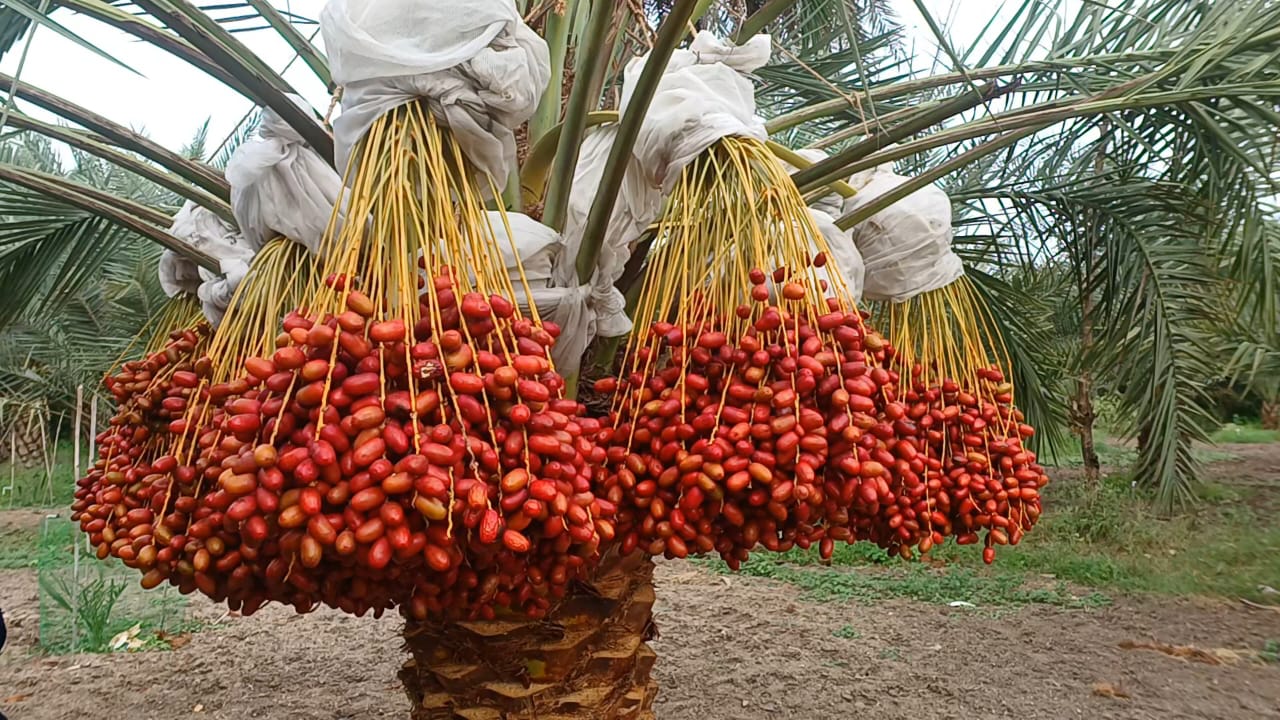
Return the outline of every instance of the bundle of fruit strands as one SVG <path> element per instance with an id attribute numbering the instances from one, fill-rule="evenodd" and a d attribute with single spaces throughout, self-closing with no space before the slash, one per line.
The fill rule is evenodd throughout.
<path id="1" fill-rule="evenodd" d="M 816 197 L 810 196 L 808 202 L 813 220 L 824 238 L 831 253 L 832 265 L 841 271 L 846 287 L 856 302 L 862 302 L 865 277 L 865 264 L 853 239 L 852 231 L 844 231 L 837 226 L 835 219 L 843 214 L 843 197 L 835 191 L 818 196 L 815 190 Z M 819 149 L 805 148 L 793 152 L 797 156 L 810 165 L 827 158 L 826 153 Z M 793 174 L 799 169 L 784 158 L 779 159 L 788 173 Z M 822 279 L 826 279 L 830 268 L 819 271 Z M 817 253 L 817 248 L 810 248 L 813 253 Z"/>
<path id="2" fill-rule="evenodd" d="M 558 364 L 566 375 L 576 373 L 584 350 L 595 337 L 612 338 L 626 336 L 633 328 L 622 293 L 615 286 L 643 234 L 661 215 L 664 197 L 669 195 L 687 164 L 722 137 L 739 134 L 764 140 L 767 136 L 762 119 L 756 116 L 752 85 L 744 75 L 768 63 L 772 43 L 767 35 L 756 36 L 740 47 L 710 34 L 699 31 L 688 49 L 673 52 L 656 93 L 645 115 L 604 238 L 593 274 L 580 286 L 576 264 L 587 221 L 617 133 L 616 124 L 590 129 L 580 149 L 566 214 L 563 251 L 555 262 L 554 285 L 560 288 L 577 288 L 584 297 L 585 309 L 574 316 L 580 324 L 565 328 L 566 347 L 557 352 Z M 648 55 L 631 61 L 625 70 L 619 113 L 625 113 L 639 76 L 648 60 Z"/>
<path id="3" fill-rule="evenodd" d="M 884 408 L 889 420 L 912 432 L 904 439 L 922 459 L 904 473 L 908 483 L 923 482 L 933 507 L 926 513 L 934 530 L 910 529 L 923 550 L 951 534 L 964 544 L 985 540 L 987 561 L 994 557 L 993 545 L 1016 544 L 1040 516 L 1039 490 L 1049 481 L 1034 454 L 1022 445 L 1034 432 L 1014 405 L 1014 388 L 1007 375 L 1011 367 L 1003 341 L 986 305 L 964 273 L 962 261 L 952 252 L 951 204 L 943 190 L 931 185 L 906 197 L 854 228 L 853 237 L 866 263 L 866 299 L 876 302 L 876 316 L 886 322 L 893 351 L 892 366 L 904 378 L 897 399 Z M 848 213 L 908 180 L 884 166 L 855 175 L 850 182 L 859 192 L 843 208 Z"/>
<path id="4" fill-rule="evenodd" d="M 635 316 L 638 327 L 623 359 L 609 457 L 613 470 L 607 497 L 626 503 L 618 518 L 626 551 L 639 546 L 651 553 L 675 556 L 715 550 L 734 567 L 758 544 L 775 551 L 818 543 L 828 555 L 835 540 L 849 539 L 847 526 L 828 529 L 828 515 L 842 520 L 839 488 L 828 489 L 824 476 L 842 424 L 847 427 L 853 411 L 874 412 L 878 382 L 853 399 L 843 388 L 845 375 L 865 378 L 884 353 L 884 343 L 870 335 L 838 271 L 818 277 L 831 260 L 826 242 L 787 173 L 760 140 L 730 136 L 719 141 L 684 170 L 662 218 Z"/>
<path id="5" fill-rule="evenodd" d="M 567 379 L 578 372 L 581 359 L 591 340 L 598 334 L 610 335 L 608 316 L 597 313 L 599 306 L 591 302 L 592 287 L 590 283 L 579 285 L 573 277 L 562 284 L 556 281 L 555 265 L 565 258 L 567 252 L 560 233 L 524 214 L 489 212 L 489 218 L 514 294 L 514 300 L 525 314 L 534 313 L 561 330 L 551 350 L 551 358 L 557 372 Z"/>
<path id="6" fill-rule="evenodd" d="M 161 258 L 160 276 L 167 293 L 180 289 L 200 296 L 196 306 L 217 328 L 216 332 L 193 319 L 179 323 L 161 322 L 174 329 L 165 346 L 150 349 L 147 356 L 107 382 L 120 404 L 111 428 L 99 438 L 102 457 L 82 482 L 80 505 L 93 512 L 82 513 L 81 523 L 102 556 L 115 555 L 144 573 L 143 584 L 150 587 L 167 580 L 189 593 L 198 586 L 215 595 L 218 585 L 202 573 L 213 558 L 224 556 L 226 543 L 196 524 L 211 511 L 201 505 L 217 477 L 206 483 L 200 472 L 198 440 L 211 441 L 196 434 L 212 411 L 211 383 L 228 381 L 245 356 L 260 354 L 269 348 L 285 309 L 297 306 L 313 265 L 305 247 L 280 237 L 263 245 L 263 226 L 249 240 L 208 210 L 188 202 L 174 218 L 171 233 L 220 260 L 222 274 L 214 274 L 170 253 Z M 271 158 L 263 159 L 265 138 L 241 146 L 231 160 L 233 196 L 243 210 L 245 182 L 277 181 L 271 188 L 290 187 L 276 176 L 297 181 L 297 170 L 315 171 L 314 163 L 289 162 L 312 151 L 283 144 Z M 281 204 L 296 205 L 304 193 L 294 192 L 281 199 Z M 270 137 L 276 125 L 268 114 L 264 134 Z M 253 171 L 245 171 L 245 156 L 253 155 Z M 150 401 L 157 406 L 138 408 Z"/>
<path id="7" fill-rule="evenodd" d="M 182 417 L 196 388 L 193 371 L 208 348 L 212 333 L 205 317 L 217 321 L 225 309 L 221 291 L 238 280 L 238 268 L 253 255 L 233 229 L 208 210 L 188 201 L 174 217 L 169 231 L 185 243 L 216 258 L 235 277 L 231 279 L 213 274 L 170 250 L 162 254 L 158 267 L 159 283 L 170 299 L 153 325 L 144 331 L 141 357 L 124 362 L 104 380 L 117 405 L 107 429 L 97 437 L 99 456 L 84 477 L 78 479 L 72 514 L 96 546 L 100 557 L 115 556 L 145 572 L 143 583 L 152 587 L 165 579 L 164 574 L 151 571 L 168 537 L 155 523 L 156 514 L 152 507 L 156 475 L 167 467 L 166 457 L 173 439 L 170 427 Z"/>
<path id="8" fill-rule="evenodd" d="M 299 302 L 297 288 L 308 275 L 298 256 L 307 254 L 301 246 L 282 239 L 269 243 L 254 259 L 253 266 L 231 300 L 224 323 L 214 332 L 202 317 L 200 303 L 188 294 L 171 300 L 156 327 L 142 359 L 125 363 L 106 383 L 118 405 L 107 430 L 98 436 L 99 459 L 79 483 L 73 513 L 102 557 L 115 556 L 144 573 L 143 584 L 150 588 L 167 580 L 187 592 L 195 590 L 198 578 L 193 560 L 211 557 L 202 539 L 191 539 L 191 528 L 203 490 L 192 469 L 182 467 L 195 456 L 195 439 L 189 431 L 210 409 L 209 384 L 214 377 L 227 375 L 226 367 L 218 368 L 210 357 L 242 357 L 245 352 L 261 352 L 270 342 L 282 311 L 269 305 L 274 297 Z M 221 551 L 220 541 L 213 541 L 212 548 Z"/>
<path id="9" fill-rule="evenodd" d="M 758 543 L 775 550 L 827 539 L 822 521 L 826 497 L 819 474 L 827 464 L 826 416 L 832 409 L 816 404 L 818 387 L 841 357 L 834 330 L 861 355 L 862 321 L 838 272 L 829 283 L 818 276 L 829 257 L 823 235 L 782 166 L 766 149 L 764 124 L 756 114 L 752 84 L 744 75 L 769 59 L 770 41 L 763 35 L 739 49 L 700 32 L 689 51 L 677 52 L 664 72 L 637 141 L 636 160 L 648 181 L 669 196 L 650 255 L 634 318 L 637 326 L 622 360 L 619 378 L 598 382 L 598 392 L 615 392 L 614 427 L 606 431 L 610 464 L 606 498 L 619 505 L 623 549 L 677 557 L 715 551 L 736 567 Z M 632 80 L 647 58 L 629 64 L 626 80 Z M 818 330 L 818 317 L 828 317 L 829 326 Z M 633 86 L 624 85 L 624 106 Z"/>
<path id="10" fill-rule="evenodd" d="M 451 109 L 430 93 L 434 81 L 484 78 L 482 54 L 415 80 L 391 77 L 383 91 L 415 87 L 426 91 L 422 99 L 402 98 L 364 127 L 348 163 L 348 215 L 369 218 L 368 225 L 331 223 L 321 246 L 321 278 L 283 323 L 284 336 L 275 351 L 245 360 L 243 375 L 210 391 L 223 399 L 201 436 L 219 439 L 203 451 L 206 478 L 216 473 L 217 489 L 202 502 L 213 511 L 201 521 L 219 543 L 222 555 L 208 567 L 219 596 L 249 612 L 271 599 L 291 603 L 302 610 L 321 602 L 356 613 L 402 605 L 413 618 L 489 617 L 508 609 L 539 616 L 597 559 L 600 542 L 612 536 L 612 507 L 591 494 L 592 473 L 605 454 L 591 442 L 599 423 L 581 417 L 582 406 L 561 397 L 564 383 L 547 356 L 557 330 L 531 309 L 527 318 L 513 301 L 516 283 L 531 293 L 518 265 L 513 282 L 483 200 L 496 190 L 487 172 L 503 139 L 523 116 L 484 111 L 483 101 Z M 363 115 L 374 89 L 351 94 L 352 85 L 383 81 L 349 74 L 373 51 L 360 44 L 404 29 L 406 17 L 424 14 L 456 25 L 458 13 L 441 3 L 365 4 L 356 18 L 339 2 L 326 7 L 324 27 L 337 81 L 348 88 L 340 121 Z M 529 33 L 508 3 L 479 3 L 478 15 L 499 11 L 509 20 L 487 39 L 498 52 L 527 41 Z M 411 44 L 457 47 L 428 33 Z M 542 86 L 527 88 L 531 113 Z M 488 141 L 477 141 L 477 128 L 496 131 Z M 358 34 L 343 30 L 347 21 L 363 23 Z M 455 111 L 468 113 L 460 128 Z"/>
<path id="11" fill-rule="evenodd" d="M 84 478 L 79 479 L 71 515 L 96 547 L 98 558 L 113 556 L 144 573 L 141 584 L 149 589 L 169 578 L 167 566 L 176 559 L 170 543 L 174 534 L 161 520 L 160 508 L 165 500 L 163 474 L 173 470 L 167 448 L 171 439 L 169 424 L 180 417 L 195 388 L 193 369 L 208 343 L 210 328 L 203 320 L 196 326 L 174 330 L 164 347 L 141 358 L 127 363 L 106 382 L 118 405 L 106 429 L 97 436 L 99 456 Z"/>
<path id="12" fill-rule="evenodd" d="M 184 382 L 197 358 L 206 350 L 211 332 L 202 315 L 200 303 L 193 292 L 201 283 L 195 264 L 169 251 L 161 257 L 159 268 L 161 285 L 171 297 L 155 321 L 138 336 L 124 355 L 137 348 L 139 357 L 120 361 L 103 382 L 116 403 L 107 428 L 97 436 L 98 455 L 84 477 L 78 479 L 71 516 L 89 536 L 100 558 L 116 556 L 130 566 L 149 571 L 156 559 L 154 514 L 149 505 L 150 486 L 143 480 L 153 472 L 153 464 L 168 451 L 170 423 L 180 416 L 193 389 Z M 144 574 L 144 584 L 152 588 L 165 579 L 161 574 Z"/>

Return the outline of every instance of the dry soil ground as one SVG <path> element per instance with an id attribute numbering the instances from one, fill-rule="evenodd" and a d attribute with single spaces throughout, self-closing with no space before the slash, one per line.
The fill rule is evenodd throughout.
<path id="1" fill-rule="evenodd" d="M 879 718 L 1280 718 L 1280 664 L 1260 662 L 1253 651 L 1280 637 L 1280 611 L 1249 607 L 1236 601 L 1119 597 L 1108 608 L 1070 609 L 1038 605 L 1015 608 L 959 608 L 901 600 L 874 603 L 810 602 L 790 586 L 763 579 L 722 575 L 689 563 L 662 563 L 658 571 L 660 720 L 828 719 L 867 716 Z M 405 717 L 407 705 L 395 677 L 402 658 L 395 619 L 355 619 L 327 611 L 301 617 L 276 607 L 248 619 L 226 616 L 221 608 L 197 601 L 196 615 L 213 623 L 176 650 L 106 655 L 43 656 L 35 651 L 38 613 L 35 570 L 0 571 L 0 604 L 9 620 L 9 644 L 0 655 L 0 710 L 12 720 L 101 719 L 339 720 Z M 1245 481 L 1275 482 L 1280 472 L 1272 456 L 1244 458 L 1235 469 Z M 0 512 L 0 531 L 39 522 L 39 511 Z M 1192 646 L 1200 651 L 1187 658 L 1167 654 L 1175 646 Z"/>

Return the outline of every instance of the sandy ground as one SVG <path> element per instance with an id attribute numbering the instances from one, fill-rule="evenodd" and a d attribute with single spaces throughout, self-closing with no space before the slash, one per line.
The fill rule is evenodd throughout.
<path id="1" fill-rule="evenodd" d="M 810 603 L 789 586 L 758 578 L 722 576 L 687 563 L 662 563 L 658 572 L 658 717 L 662 720 L 821 720 L 872 715 L 878 718 L 1054 718 L 1211 719 L 1280 718 L 1280 665 L 1259 662 L 1252 652 L 1280 638 L 1280 612 L 1227 601 L 1121 597 L 1106 608 L 1073 610 L 1042 606 L 964 609 L 899 600 L 874 603 Z M 209 718 L 223 720 L 345 720 L 405 717 L 408 707 L 395 676 L 402 659 L 396 618 L 354 619 L 329 610 L 302 617 L 274 607 L 251 618 L 227 617 L 222 608 L 196 600 L 196 615 L 212 624 L 174 651 L 46 657 L 36 651 L 38 609 L 35 571 L 0 571 L 0 604 L 9 622 L 9 643 L 0 656 L 0 710 L 11 720 Z M 1243 481 L 1273 484 L 1280 476 L 1274 449 L 1237 460 Z M 0 532 L 39 523 L 38 511 L 0 512 Z M 1204 653 L 1189 658 L 1132 645 L 1193 646 Z"/>
<path id="2" fill-rule="evenodd" d="M 1117 605 L 1096 611 L 1040 607 L 983 611 L 897 601 L 868 605 L 804 602 L 791 587 L 755 578 L 723 577 L 684 563 L 666 563 L 659 569 L 659 717 L 665 720 L 707 720 L 850 717 L 871 710 L 880 718 L 1280 718 L 1280 668 L 1220 653 L 1216 664 L 1121 646 L 1125 641 L 1195 646 L 1208 651 L 1256 649 L 1280 635 L 1280 613 L 1218 602 L 1122 599 Z M 0 602 L 10 620 L 10 644 L 0 656 L 0 708 L 12 720 L 51 720 L 67 718 L 369 719 L 405 717 L 407 706 L 394 675 L 402 659 L 396 619 L 353 619 L 332 611 L 301 617 L 276 607 L 250 619 L 226 618 L 176 651 L 47 657 L 36 654 L 36 584 L 33 570 L 0 572 Z M 223 613 L 211 604 L 198 610 L 205 619 L 218 619 Z"/>

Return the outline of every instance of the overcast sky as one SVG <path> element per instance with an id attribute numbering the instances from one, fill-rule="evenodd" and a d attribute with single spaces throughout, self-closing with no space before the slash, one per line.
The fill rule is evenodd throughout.
<path id="1" fill-rule="evenodd" d="M 143 131 L 163 145 L 176 149 L 188 141 L 204 120 L 210 119 L 210 151 L 229 134 L 252 107 L 248 100 L 170 55 L 117 30 L 66 11 L 58 11 L 55 16 L 62 24 L 137 70 L 141 76 L 110 63 L 45 28 L 37 28 L 23 63 L 22 56 L 28 42 L 25 37 L 0 61 L 0 70 L 13 76 L 22 62 L 22 80 L 71 100 L 117 122 Z M 1004 0 L 924 0 L 933 15 L 943 21 L 951 42 L 958 48 L 967 47 L 993 15 L 1007 9 Z M 929 29 L 923 23 L 912 0 L 892 0 L 925 69 L 936 52 Z M 294 55 L 270 29 L 238 36 L 277 69 L 284 67 Z M 327 108 L 329 95 L 303 62 L 297 61 L 284 75 L 321 113 Z M 276 5 L 307 17 L 317 18 L 324 0 L 275 0 Z M 27 106 L 23 110 L 39 117 L 49 117 Z M 308 34 L 317 28 L 303 28 Z"/>

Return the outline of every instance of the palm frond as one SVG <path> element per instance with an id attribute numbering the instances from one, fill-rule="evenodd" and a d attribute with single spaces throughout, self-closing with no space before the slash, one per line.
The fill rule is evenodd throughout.
<path id="1" fill-rule="evenodd" d="M 66 127 L 43 122 L 16 112 L 9 115 L 10 126 L 65 143 L 76 150 L 87 152 L 119 168 L 137 175 L 176 195 L 196 202 L 229 221 L 233 221 L 230 207 L 227 202 L 188 183 L 182 178 L 167 172 L 162 168 L 117 149 L 101 141 L 93 135 Z M 17 163 L 29 167 L 28 163 Z"/>
<path id="2" fill-rule="evenodd" d="M 81 290 L 120 249 L 124 243 L 134 241 L 134 237 L 125 229 L 89 212 L 65 207 L 29 210 L 21 217 L 5 212 L 7 219 L 0 233 L 0 282 L 5 289 L 5 302 L 0 307 L 0 328 L 7 326 L 35 305 L 45 310 L 66 300 Z M 0 205 L 6 210 L 16 210 L 29 196 L 26 191 L 0 186 Z"/>
<path id="3" fill-rule="evenodd" d="M 982 195 L 992 216 L 999 216 L 1012 231 L 1010 241 L 1025 258 L 1055 256 L 1079 275 L 1081 267 L 1094 268 L 1083 276 L 1086 290 L 1095 298 L 1094 344 L 1059 370 L 1072 376 L 1084 369 L 1103 377 L 1119 398 L 1127 435 L 1143 439 L 1134 478 L 1157 489 L 1160 502 L 1167 508 L 1194 495 L 1197 466 L 1191 451 L 1193 442 L 1205 440 L 1213 423 L 1207 389 L 1222 367 L 1209 345 L 1209 330 L 1219 318 L 1213 299 L 1227 287 L 1206 249 L 1217 242 L 1219 227 L 1203 197 L 1181 184 L 1148 180 L 1122 168 L 1104 175 L 1085 175 L 1080 164 L 1068 169 L 1082 173 L 1079 179 L 1045 187 L 1032 182 L 1009 183 L 987 190 L 973 190 L 968 196 L 970 202 Z"/>
<path id="4" fill-rule="evenodd" d="M 56 199 L 57 203 L 72 207 L 109 221 L 189 258 L 200 266 L 218 272 L 218 263 L 207 254 L 188 245 L 161 228 L 168 224 L 168 216 L 127 199 L 62 178 L 8 165 L 0 164 L 0 180 Z"/>
<path id="5" fill-rule="evenodd" d="M 182 156 L 194 161 L 203 161 L 207 153 L 208 132 L 211 118 L 206 118 L 204 122 L 198 127 L 193 136 L 183 147 L 180 153 Z"/>
<path id="6" fill-rule="evenodd" d="M 133 0 L 135 5 L 203 53 L 233 76 L 248 92 L 248 96 L 257 104 L 269 107 L 302 136 L 313 149 L 329 162 L 333 160 L 333 140 L 314 115 L 303 110 L 288 95 L 296 92 L 271 66 L 247 48 L 218 23 L 185 0 Z"/>
<path id="7" fill-rule="evenodd" d="M 34 2 L 30 0 L 7 0 L 2 10 L 5 14 L 12 13 L 22 17 L 29 23 L 34 23 L 49 30 L 91 53 L 135 74 L 141 75 L 137 70 L 101 49 L 91 42 L 72 31 L 50 16 L 52 8 L 57 6 L 46 2 Z M 7 23 L 17 31 L 14 41 L 18 39 L 26 29 L 16 30 L 17 24 L 12 20 Z M 9 49 L 5 45 L 4 50 Z"/>
<path id="8" fill-rule="evenodd" d="M 230 199 L 229 187 L 220 173 L 200 163 L 192 161 L 125 127 L 89 110 L 27 83 L 18 83 L 11 77 L 0 72 L 0 88 L 19 98 L 99 135 L 107 142 L 127 151 L 136 153 L 221 198 Z"/>

